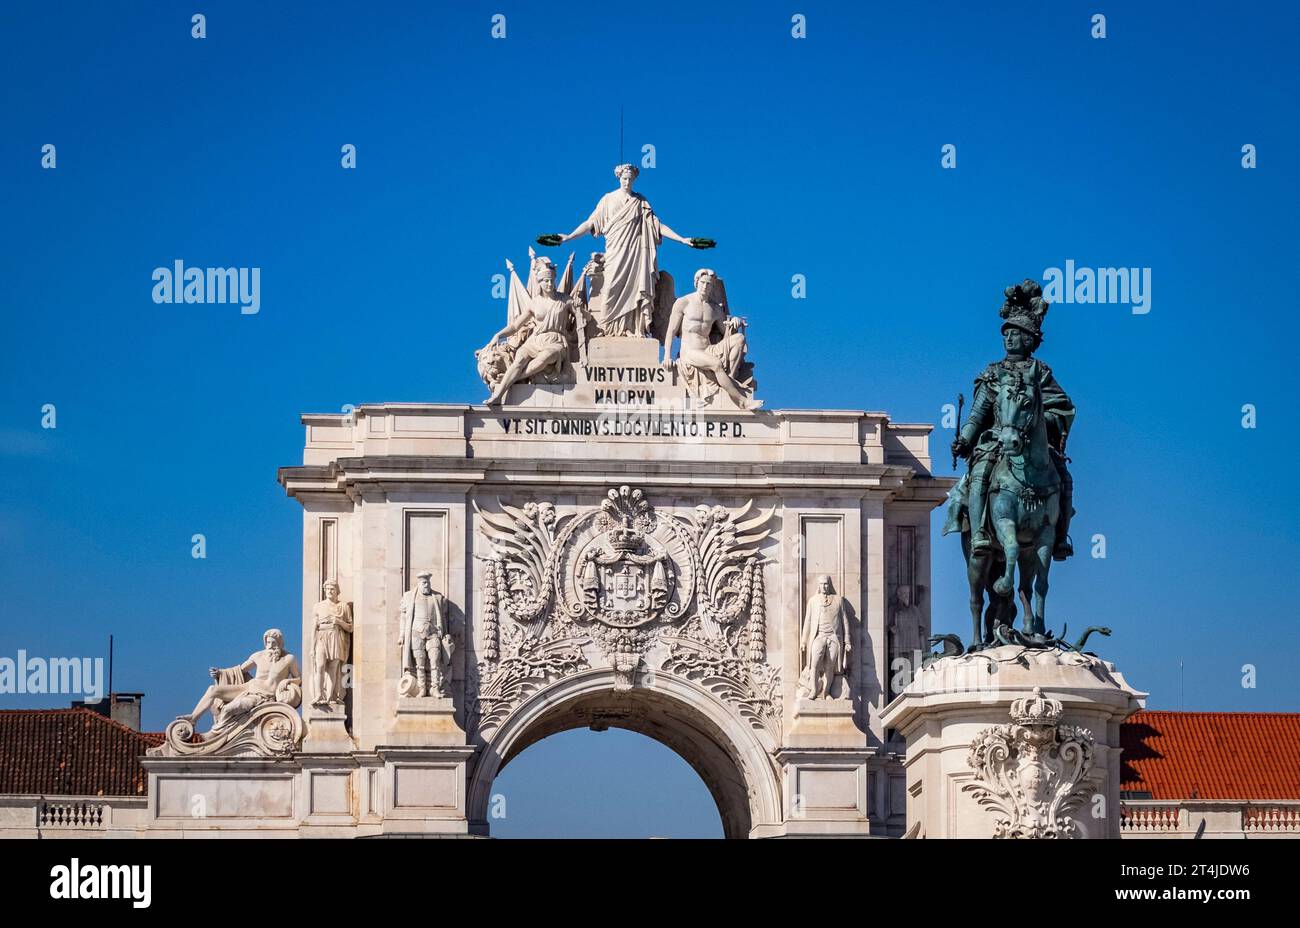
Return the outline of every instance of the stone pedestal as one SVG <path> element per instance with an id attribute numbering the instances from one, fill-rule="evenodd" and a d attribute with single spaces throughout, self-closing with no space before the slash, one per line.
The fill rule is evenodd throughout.
<path id="1" fill-rule="evenodd" d="M 796 700 L 793 724 L 776 759 L 782 770 L 784 819 L 778 834 L 785 837 L 859 837 L 872 835 L 869 765 L 876 752 L 867 746 L 867 736 L 854 722 L 854 708 L 851 699 L 810 699 L 800 695 Z"/>
<path id="2" fill-rule="evenodd" d="M 467 786 L 467 764 L 475 749 L 468 746 L 449 746 L 441 748 L 399 747 L 382 748 L 377 752 L 382 764 L 388 802 L 383 811 L 382 833 L 391 836 L 465 835 L 469 833 L 466 798 Z"/>
<path id="3" fill-rule="evenodd" d="M 302 754 L 297 757 L 301 772 L 299 780 L 301 825 L 299 831 L 301 836 L 332 837 L 349 837 L 354 834 L 359 813 L 364 813 L 367 799 L 362 793 L 358 762 L 348 748 L 335 753 L 320 751 Z"/>
<path id="4" fill-rule="evenodd" d="M 872 834 L 869 788 L 871 780 L 868 765 L 874 754 L 873 750 L 862 748 L 810 748 L 804 749 L 785 748 L 777 752 L 776 759 L 782 770 L 784 818 L 778 832 L 781 837 L 866 837 Z"/>
<path id="5" fill-rule="evenodd" d="M 398 696 L 395 721 L 387 744 L 376 752 L 381 763 L 386 803 L 383 809 L 382 834 L 403 836 L 440 835 L 463 835 L 469 832 L 466 803 L 467 765 L 475 750 L 468 746 L 465 733 L 456 720 L 454 702 L 451 697 L 422 697 Z"/>
<path id="6" fill-rule="evenodd" d="M 387 741 L 392 746 L 460 746 L 466 744 L 466 734 L 456 721 L 453 698 L 436 696 L 422 697 L 398 696 L 396 710 L 396 720 Z"/>
<path id="7" fill-rule="evenodd" d="M 789 735 L 785 739 L 788 748 L 804 748 L 808 747 L 861 749 L 866 746 L 865 734 L 855 725 L 853 702 L 849 699 L 811 699 L 801 696 L 796 699 L 794 718 Z"/>
<path id="8" fill-rule="evenodd" d="M 305 706 L 303 714 L 307 724 L 307 730 L 302 747 L 303 752 L 329 754 L 351 752 L 356 746 L 347 729 L 346 709 L 342 704 L 314 705 Z"/>
<path id="9" fill-rule="evenodd" d="M 1147 694 L 1134 690 L 1110 662 L 1075 652 L 1003 646 L 975 654 L 941 659 L 928 666 L 884 711 L 882 721 L 906 739 L 907 836 L 920 837 L 1068 836 L 1096 838 L 1120 838 L 1120 723 L 1143 706 Z"/>

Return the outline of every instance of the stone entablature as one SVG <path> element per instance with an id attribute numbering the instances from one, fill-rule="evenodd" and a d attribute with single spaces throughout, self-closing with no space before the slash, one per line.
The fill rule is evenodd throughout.
<path id="1" fill-rule="evenodd" d="M 606 411 L 591 407 L 518 405 L 492 409 L 481 406 L 442 404 L 366 404 L 347 414 L 310 414 L 302 416 L 306 431 L 304 466 L 328 465 L 342 458 L 403 456 L 509 460 L 594 458 L 590 443 L 606 444 L 607 457 L 630 463 L 660 461 L 723 463 L 810 463 L 865 464 L 905 467 L 909 474 L 929 475 L 931 463 L 927 442 L 931 426 L 893 423 L 884 413 L 834 410 L 780 410 L 759 413 L 693 412 L 654 409 Z"/>

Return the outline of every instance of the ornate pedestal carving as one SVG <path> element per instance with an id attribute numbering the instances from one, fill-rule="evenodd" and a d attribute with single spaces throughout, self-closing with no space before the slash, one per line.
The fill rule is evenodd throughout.
<path id="1" fill-rule="evenodd" d="M 1031 696 L 1013 701 L 1010 711 L 1012 722 L 982 730 L 972 743 L 967 762 L 977 778 L 962 787 L 995 816 L 994 838 L 1071 838 L 1080 834 L 1074 815 L 1090 797 L 1097 796 L 1096 783 L 1089 779 L 1093 760 L 1094 736 L 1086 729 L 1061 723 L 1062 705 L 1060 701 L 1044 697 L 1037 686 Z"/>
<path id="2" fill-rule="evenodd" d="M 882 721 L 907 739 L 906 770 L 908 835 L 918 837 L 960 837 L 1119 838 L 1120 723 L 1143 705 L 1146 694 L 1132 689 L 1113 665 L 1092 655 L 1052 648 L 1034 649 L 1008 645 L 933 662 L 885 709 Z"/>

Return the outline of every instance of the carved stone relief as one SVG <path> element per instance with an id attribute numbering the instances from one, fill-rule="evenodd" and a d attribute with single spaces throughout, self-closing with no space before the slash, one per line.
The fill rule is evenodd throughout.
<path id="1" fill-rule="evenodd" d="M 1034 687 L 1032 695 L 1011 702 L 1011 723 L 982 730 L 972 742 L 967 764 L 975 771 L 976 779 L 962 787 L 995 816 L 994 838 L 1068 838 L 1081 836 L 1073 814 L 1095 790 L 1093 784 L 1085 780 L 1092 766 L 1094 740 L 1092 734 L 1083 728 L 1061 724 L 1062 702 L 1042 696 L 1040 688 Z"/>
<path id="2" fill-rule="evenodd" d="M 750 724 L 780 738 L 780 673 L 766 664 L 765 592 L 759 547 L 768 536 L 772 512 L 755 511 L 751 501 L 735 511 L 723 506 L 698 506 L 687 516 L 659 514 L 640 490 L 624 486 L 609 491 L 599 506 L 562 515 L 550 502 L 530 502 L 521 507 L 500 504 L 500 514 L 475 507 L 492 550 L 484 557 L 482 620 L 476 699 L 471 700 L 470 723 L 490 734 L 528 695 L 555 680 L 588 667 L 607 666 L 614 670 L 617 689 L 632 689 L 645 673 L 672 673 L 700 683 Z"/>

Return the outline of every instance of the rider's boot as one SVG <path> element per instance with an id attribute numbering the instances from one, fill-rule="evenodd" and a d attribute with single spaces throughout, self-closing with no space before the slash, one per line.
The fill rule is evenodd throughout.
<path id="1" fill-rule="evenodd" d="M 986 503 L 983 492 L 977 491 L 971 493 L 969 511 L 972 534 L 972 555 L 981 556 L 990 552 L 993 548 L 992 541 L 985 529 L 985 513 Z"/>

